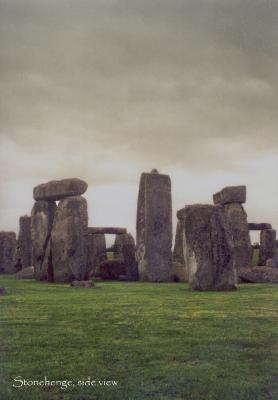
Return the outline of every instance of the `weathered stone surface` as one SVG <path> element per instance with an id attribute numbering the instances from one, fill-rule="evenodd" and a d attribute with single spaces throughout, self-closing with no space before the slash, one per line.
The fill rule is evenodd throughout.
<path id="1" fill-rule="evenodd" d="M 7 292 L 5 288 L 1 287 L 0 288 L 0 296 L 2 296 L 6 294 Z"/>
<path id="2" fill-rule="evenodd" d="M 179 220 L 183 221 L 184 217 L 184 210 L 185 210 L 183 207 L 182 209 L 178 210 L 176 215 L 178 220 Z"/>
<path id="3" fill-rule="evenodd" d="M 259 231 L 267 229 L 272 229 L 272 228 L 271 224 L 267 223 L 248 223 L 248 226 L 249 230 L 253 230 L 254 231 L 258 230 Z"/>
<path id="4" fill-rule="evenodd" d="M 247 220 L 247 215 L 242 205 L 238 203 L 230 203 L 223 206 L 223 209 L 225 213 L 231 228 L 232 236 L 234 244 L 235 256 L 235 265 L 236 269 L 240 268 L 249 267 L 252 261 L 252 248 Z"/>
<path id="5" fill-rule="evenodd" d="M 172 269 L 172 275 L 171 277 L 174 282 L 188 282 L 188 270 L 185 264 L 182 264 L 178 262 L 174 261 L 173 260 Z"/>
<path id="6" fill-rule="evenodd" d="M 0 273 L 12 273 L 16 272 L 16 247 L 17 249 L 16 235 L 14 232 L 10 232 L 2 231 L 0 233 Z"/>
<path id="7" fill-rule="evenodd" d="M 103 234 L 88 234 L 87 241 L 87 268 L 89 272 L 90 276 L 91 276 L 95 275 L 98 271 L 98 267 L 101 261 L 103 261 L 107 259 L 106 252 L 106 244 L 105 235 Z"/>
<path id="8" fill-rule="evenodd" d="M 51 235 L 51 231 L 53 223 L 55 212 L 57 207 L 55 202 L 51 201 L 46 201 L 42 200 L 40 201 L 36 201 L 33 207 L 31 214 L 31 228 L 32 250 L 32 262 L 34 267 L 35 279 L 38 280 L 47 280 L 48 276 L 47 269 L 44 262 L 45 255 Z"/>
<path id="9" fill-rule="evenodd" d="M 237 279 L 235 265 L 235 260 L 232 236 L 229 225 L 222 207 L 210 205 L 193 205 L 185 207 L 185 237 L 186 259 L 186 264 L 188 268 L 190 285 L 195 290 L 232 290 L 236 288 Z"/>
<path id="10" fill-rule="evenodd" d="M 87 234 L 88 224 L 87 201 L 82 196 L 73 196 L 60 201 L 55 214 L 51 236 L 52 244 L 51 248 L 52 254 L 53 276 L 55 282 L 70 282 L 74 280 L 83 280 L 88 278 L 89 274 L 87 267 Z"/>
<path id="11" fill-rule="evenodd" d="M 141 176 L 139 189 L 137 211 L 137 219 L 136 258 L 138 262 L 139 279 L 143 281 L 169 281 L 172 267 L 172 256 L 171 252 L 172 240 L 172 211 L 171 188 L 171 182 L 169 176 L 156 173 L 143 173 Z"/>
<path id="12" fill-rule="evenodd" d="M 243 268 L 238 271 L 238 275 L 239 281 L 247 283 L 278 283 L 278 269 L 276 268 L 269 267 L 263 266 L 256 266 L 258 267 L 248 268 Z"/>
<path id="13" fill-rule="evenodd" d="M 71 287 L 80 288 L 78 287 L 87 288 L 92 288 L 96 286 L 94 285 L 93 281 L 85 280 L 81 281 L 75 280 L 76 281 L 72 281 L 70 284 Z"/>
<path id="14" fill-rule="evenodd" d="M 119 257 L 122 258 L 125 264 L 125 270 L 126 270 L 125 274 L 128 281 L 138 281 L 138 265 L 135 256 L 135 251 L 136 251 L 134 239 L 131 234 L 126 234 L 124 235 L 117 235 L 115 239 L 114 250 L 114 254 Z"/>
<path id="15" fill-rule="evenodd" d="M 260 244 L 259 261 L 259 265 L 265 265 L 267 259 L 273 258 L 274 255 L 276 250 L 276 231 L 271 229 L 267 229 L 262 231 L 261 230 L 260 239 Z"/>
<path id="16" fill-rule="evenodd" d="M 183 247 L 184 249 L 184 225 L 182 220 L 178 220 L 177 223 L 175 239 L 175 243 L 173 253 L 173 261 L 181 264 L 185 265 L 185 261 L 184 252 Z"/>
<path id="17" fill-rule="evenodd" d="M 99 277 L 104 280 L 117 280 L 122 276 L 126 275 L 126 265 L 123 259 L 121 258 L 116 258 L 118 259 L 110 260 L 106 260 L 100 263 L 99 270 Z"/>
<path id="18" fill-rule="evenodd" d="M 88 229 L 88 233 L 91 234 L 113 234 L 115 235 L 126 234 L 127 232 L 126 228 L 112 227 L 89 227 Z"/>
<path id="19" fill-rule="evenodd" d="M 23 269 L 16 273 L 16 278 L 19 279 L 34 279 L 34 267 L 32 266 L 30 266 Z"/>
<path id="20" fill-rule="evenodd" d="M 33 191 L 33 196 L 35 200 L 48 200 L 57 201 L 63 199 L 67 197 L 81 195 L 86 191 L 88 186 L 86 182 L 80 179 L 76 178 L 72 178 L 70 179 L 66 179 L 60 180 L 50 181 L 46 183 L 36 186 Z"/>
<path id="21" fill-rule="evenodd" d="M 220 191 L 214 194 L 213 197 L 214 204 L 222 204 L 222 205 L 230 203 L 245 203 L 246 201 L 246 186 L 230 186 L 224 188 Z"/>
<path id="22" fill-rule="evenodd" d="M 21 268 L 17 267 L 18 270 L 30 266 L 32 263 L 32 250 L 31 227 L 31 217 L 26 215 L 25 216 L 21 216 L 19 220 L 19 233 L 17 243 L 16 262 L 17 260 L 18 265 L 20 264 Z"/>

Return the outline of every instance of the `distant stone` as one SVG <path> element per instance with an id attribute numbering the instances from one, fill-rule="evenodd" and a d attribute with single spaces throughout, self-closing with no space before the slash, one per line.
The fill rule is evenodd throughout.
<path id="1" fill-rule="evenodd" d="M 88 234 L 92 235 L 93 234 L 112 234 L 117 235 L 126 234 L 127 232 L 126 228 L 114 227 L 89 227 L 88 230 Z"/>
<path id="2" fill-rule="evenodd" d="M 104 280 L 118 280 L 120 276 L 126 275 L 126 265 L 123 259 L 117 258 L 118 259 L 110 260 L 106 260 L 100 263 L 99 270 L 99 277 Z"/>
<path id="3" fill-rule="evenodd" d="M 184 263 L 182 264 L 176 261 L 173 261 L 172 268 L 172 273 L 171 280 L 175 282 L 188 282 L 188 270 L 185 264 Z"/>
<path id="4" fill-rule="evenodd" d="M 173 261 L 177 262 L 177 263 L 185 265 L 184 248 L 184 226 L 183 221 L 179 220 L 178 219 L 177 224 L 175 237 L 175 241 L 173 253 Z"/>
<path id="5" fill-rule="evenodd" d="M 248 268 L 243 268 L 238 271 L 238 276 L 240 281 L 244 283 L 278 283 L 278 269 L 276 268 L 269 267 L 265 266 L 256 266 L 258 267 Z"/>
<path id="6" fill-rule="evenodd" d="M 16 273 L 16 278 L 19 279 L 34 279 L 34 267 L 32 266 L 30 266 L 23 269 Z"/>
<path id="7" fill-rule="evenodd" d="M 258 231 L 264 230 L 267 229 L 272 229 L 272 225 L 268 223 L 248 223 L 248 226 L 249 230 Z"/>
<path id="8" fill-rule="evenodd" d="M 32 250 L 31 227 L 31 217 L 26 215 L 25 216 L 21 216 L 19 220 L 19 233 L 17 243 L 17 248 L 16 257 L 18 268 L 17 267 L 18 270 L 30 266 L 32 263 Z"/>
<path id="9" fill-rule="evenodd" d="M 100 262 L 105 260 L 107 259 L 106 252 L 106 244 L 105 235 L 103 234 L 88 234 L 87 239 L 87 260 L 88 266 L 87 268 L 89 272 L 90 276 L 94 276 L 98 271 L 98 269 Z"/>
<path id="10" fill-rule="evenodd" d="M 1 231 L 0 234 L 0 273 L 15 273 L 16 271 L 16 251 L 17 245 L 16 236 L 15 232 L 11 232 Z"/>
<path id="11" fill-rule="evenodd" d="M 94 284 L 93 281 L 85 280 L 81 281 L 75 280 L 70 283 L 71 288 L 72 287 L 77 288 L 92 288 L 96 286 Z"/>
<path id="12" fill-rule="evenodd" d="M 45 261 L 44 263 L 46 252 L 51 236 L 51 229 L 52 229 L 55 212 L 57 208 L 55 201 L 49 201 L 41 200 L 35 202 L 31 214 L 31 228 L 32 250 L 32 261 L 34 268 L 35 280 L 48 280 L 48 272 L 47 267 Z"/>
<path id="13" fill-rule="evenodd" d="M 158 174 L 159 173 L 157 169 L 152 169 L 150 173 L 154 174 Z"/>
<path id="14" fill-rule="evenodd" d="M 260 234 L 260 242 L 259 261 L 259 265 L 265 265 L 267 260 L 273 258 L 276 250 L 276 231 L 271 229 L 265 229 L 267 230 L 262 230 Z"/>
<path id="15" fill-rule="evenodd" d="M 137 208 L 137 215 L 136 258 L 138 263 L 139 279 L 143 281 L 162 282 L 166 282 L 170 280 L 172 264 L 172 255 L 171 251 L 172 243 L 172 211 L 171 188 L 171 181 L 169 176 L 156 173 L 143 173 L 141 176 L 139 190 Z"/>
<path id="16" fill-rule="evenodd" d="M 86 199 L 80 196 L 73 196 L 60 201 L 55 214 L 51 236 L 51 246 L 53 273 L 54 282 L 70 282 L 74 280 L 86 280 L 89 276 L 87 260 L 87 248 L 88 220 L 87 203 Z"/>
<path id="17" fill-rule="evenodd" d="M 178 220 L 181 220 L 182 221 L 184 217 L 184 208 L 183 208 L 179 210 L 178 210 L 176 215 L 177 215 Z"/>
<path id="18" fill-rule="evenodd" d="M 221 206 L 205 205 L 193 205 L 185 207 L 185 234 L 186 264 L 188 268 L 189 278 L 189 282 L 193 290 L 232 290 L 236 289 L 237 276 L 236 275 L 234 250 L 231 231 L 225 214 Z"/>
<path id="19" fill-rule="evenodd" d="M 114 254 L 124 260 L 126 273 L 125 274 L 128 281 L 138 281 L 138 265 L 135 256 L 135 251 L 136 251 L 134 239 L 131 234 L 127 234 L 123 235 L 117 235 L 115 239 L 114 250 Z"/>
<path id="20" fill-rule="evenodd" d="M 251 266 L 252 258 L 252 247 L 251 243 L 250 234 L 247 221 L 247 215 L 242 205 L 238 203 L 230 203 L 224 205 L 223 209 L 229 223 L 232 235 L 233 242 L 234 246 L 235 258 L 235 265 L 236 269 L 247 267 Z"/>
<path id="21" fill-rule="evenodd" d="M 5 288 L 4 287 L 0 287 L 0 296 L 7 294 L 7 292 Z"/>
<path id="22" fill-rule="evenodd" d="M 246 186 L 230 186 L 224 188 L 220 191 L 214 194 L 213 197 L 214 204 L 222 204 L 222 205 L 230 203 L 245 203 L 246 201 Z"/>
<path id="23" fill-rule="evenodd" d="M 86 182 L 80 179 L 76 178 L 66 179 L 60 180 L 50 181 L 46 183 L 36 186 L 33 191 L 33 195 L 35 200 L 48 200 L 57 201 L 63 199 L 67 197 L 81 195 L 86 191 L 88 186 Z"/>

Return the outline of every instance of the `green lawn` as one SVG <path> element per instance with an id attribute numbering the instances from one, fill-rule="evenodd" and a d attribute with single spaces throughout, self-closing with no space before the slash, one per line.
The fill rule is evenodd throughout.
<path id="1" fill-rule="evenodd" d="M 278 292 L 276 285 L 241 285 L 237 292 L 193 292 L 183 283 L 167 284 L 104 282 L 98 283 L 99 289 L 74 289 L 64 285 L 17 280 L 10 276 L 0 276 L 0 285 L 7 288 L 8 294 L 0 298 L 1 322 L 1 351 L 0 356 L 1 378 L 0 399 L 7 400 L 73 399 L 77 400 L 108 399 L 114 400 L 139 399 L 245 400 L 268 399 L 278 399 L 277 347 L 278 343 L 277 308 Z M 75 382 L 82 379 L 119 381 L 117 386 L 109 387 L 99 385 L 86 387 L 77 385 L 64 390 L 59 387 L 29 387 L 13 388 L 14 379 L 19 376 L 28 379 L 71 380 Z"/>

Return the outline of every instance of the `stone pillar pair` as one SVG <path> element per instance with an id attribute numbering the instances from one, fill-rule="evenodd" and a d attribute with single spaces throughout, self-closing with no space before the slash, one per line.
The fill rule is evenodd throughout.
<path id="1" fill-rule="evenodd" d="M 82 280 L 88 278 L 87 257 L 87 236 L 88 222 L 87 203 L 86 199 L 81 196 L 87 189 L 87 183 L 78 179 L 66 179 L 59 181 L 52 181 L 45 184 L 41 184 L 34 188 L 34 199 L 36 200 L 32 210 L 31 221 L 31 229 L 33 256 L 33 262 L 36 280 L 45 280 L 61 282 L 68 282 L 74 280 Z M 59 201 L 58 206 L 55 201 Z"/>

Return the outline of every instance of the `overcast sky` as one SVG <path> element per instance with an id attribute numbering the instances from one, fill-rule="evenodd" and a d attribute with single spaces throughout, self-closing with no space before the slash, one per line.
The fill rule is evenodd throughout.
<path id="1" fill-rule="evenodd" d="M 140 173 L 154 168 L 171 176 L 174 211 L 190 203 L 210 203 L 214 192 L 227 185 L 246 184 L 248 198 L 246 209 L 250 222 L 269 222 L 278 227 L 278 0 L 4 0 L 0 0 L 0 160 L 1 164 L 0 221 L 2 230 L 17 230 L 19 216 L 30 212 L 33 203 L 32 188 L 37 184 L 53 179 L 68 177 L 80 177 L 88 182 L 89 188 L 85 196 L 89 204 L 90 225 L 108 225 L 123 226 L 135 234 L 136 203 Z"/>

